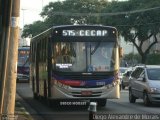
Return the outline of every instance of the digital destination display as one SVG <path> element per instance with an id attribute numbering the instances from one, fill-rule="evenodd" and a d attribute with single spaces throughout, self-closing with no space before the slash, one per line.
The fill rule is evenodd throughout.
<path id="1" fill-rule="evenodd" d="M 106 30 L 63 30 L 62 33 L 63 36 L 107 36 L 108 35 L 108 31 Z"/>

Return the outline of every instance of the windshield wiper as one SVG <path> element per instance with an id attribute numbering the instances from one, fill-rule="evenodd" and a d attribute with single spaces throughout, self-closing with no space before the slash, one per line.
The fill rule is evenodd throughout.
<path id="1" fill-rule="evenodd" d="M 96 51 L 100 45 L 101 42 L 98 42 L 94 49 L 93 50 L 92 52 L 91 50 L 91 55 L 93 55 Z"/>

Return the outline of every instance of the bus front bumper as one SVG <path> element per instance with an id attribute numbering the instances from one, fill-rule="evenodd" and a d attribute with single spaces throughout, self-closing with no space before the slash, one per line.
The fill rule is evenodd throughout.
<path id="1" fill-rule="evenodd" d="M 57 86 L 52 86 L 51 91 L 51 99 L 68 99 L 66 98 L 72 99 L 70 98 L 75 99 L 85 99 L 96 98 L 100 98 L 111 99 L 120 98 L 120 91 L 119 84 L 114 85 L 116 86 L 109 86 L 111 87 L 105 86 L 104 86 L 96 88 L 79 88 L 67 86 L 62 87 L 61 85 L 61 87 Z"/>

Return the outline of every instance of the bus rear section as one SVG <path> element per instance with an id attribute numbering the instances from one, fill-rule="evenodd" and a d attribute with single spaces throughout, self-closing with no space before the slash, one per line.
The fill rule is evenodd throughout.
<path id="1" fill-rule="evenodd" d="M 43 62 L 38 58 L 32 63 L 31 68 L 36 73 L 32 75 L 33 91 L 36 96 L 45 96 L 45 98 L 50 99 L 56 100 L 73 99 L 97 101 L 100 106 L 105 106 L 107 99 L 116 99 L 120 97 L 120 93 L 118 73 L 119 67 L 119 46 L 117 40 L 117 33 L 116 29 L 112 27 L 100 26 L 62 26 L 60 27 L 53 28 L 52 33 L 51 31 L 52 36 L 51 38 L 44 40 L 43 39 L 36 44 L 38 38 L 34 38 L 31 43 L 33 47 L 33 52 L 35 51 L 39 52 L 31 57 L 36 58 L 41 54 L 39 47 L 43 44 L 45 48 L 40 48 L 42 49 L 46 48 L 47 55 L 47 59 Z M 44 45 L 43 41 L 48 41 L 48 45 Z M 47 38 L 46 36 L 42 38 Z"/>
<path id="2" fill-rule="evenodd" d="M 19 47 L 18 50 L 18 57 L 17 72 L 17 82 L 29 82 L 29 68 L 30 70 L 29 65 L 29 55 L 30 47 L 28 46 L 24 47 Z"/>

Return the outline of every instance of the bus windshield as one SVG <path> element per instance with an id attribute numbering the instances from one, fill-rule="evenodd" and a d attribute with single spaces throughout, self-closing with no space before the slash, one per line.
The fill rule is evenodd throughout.
<path id="1" fill-rule="evenodd" d="M 115 42 L 55 42 L 57 43 L 53 43 L 52 54 L 52 65 L 54 70 L 64 72 L 102 72 L 113 71 L 115 62 L 114 63 L 115 57 L 115 51 L 114 46 L 115 48 Z"/>
<path id="2" fill-rule="evenodd" d="M 29 67 L 29 49 L 19 49 L 18 52 L 18 66 L 24 66 Z"/>

